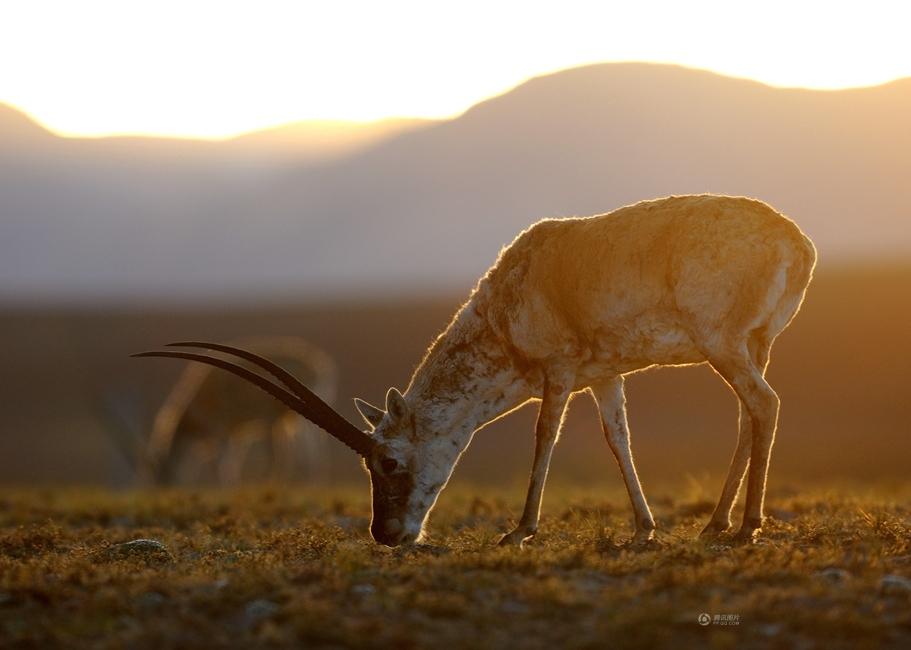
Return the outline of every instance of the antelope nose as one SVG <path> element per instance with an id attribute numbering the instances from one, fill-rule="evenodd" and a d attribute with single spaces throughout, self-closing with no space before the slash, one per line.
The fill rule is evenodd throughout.
<path id="1" fill-rule="evenodd" d="M 404 535 L 404 529 L 402 524 L 399 519 L 394 518 L 375 520 L 371 525 L 371 534 L 375 541 L 387 546 L 394 547 L 402 543 Z"/>

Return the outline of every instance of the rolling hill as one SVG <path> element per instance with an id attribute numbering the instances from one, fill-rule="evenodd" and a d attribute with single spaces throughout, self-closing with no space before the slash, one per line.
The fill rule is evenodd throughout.
<path id="1" fill-rule="evenodd" d="M 8 110 L 0 111 L 0 294 L 10 298 L 48 300 L 241 299 L 468 287 L 518 231 L 540 217 L 604 212 L 633 201 L 671 194 L 709 192 L 756 195 L 796 219 L 819 245 L 822 266 L 854 260 L 900 259 L 911 253 L 911 188 L 906 177 L 911 166 L 911 79 L 875 87 L 837 91 L 784 89 L 686 68 L 646 64 L 598 64 L 535 78 L 448 121 L 423 125 L 407 123 L 397 132 L 370 140 L 339 155 L 287 156 L 287 130 L 220 143 L 119 138 L 88 140 L 56 138 Z M 263 149 L 276 152 L 263 162 Z"/>

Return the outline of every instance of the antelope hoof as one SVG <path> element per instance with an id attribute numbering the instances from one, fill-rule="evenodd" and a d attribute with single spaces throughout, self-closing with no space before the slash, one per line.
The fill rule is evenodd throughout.
<path id="1" fill-rule="evenodd" d="M 651 529 L 638 529 L 635 533 L 631 541 L 632 546 L 641 546 L 643 547 L 648 546 L 655 541 L 655 531 L 652 527 Z"/>
<path id="2" fill-rule="evenodd" d="M 761 531 L 759 528 L 742 527 L 733 538 L 733 543 L 741 545 L 749 545 L 755 543 L 756 539 Z"/>
<path id="3" fill-rule="evenodd" d="M 700 533 L 699 537 L 703 539 L 710 539 L 715 538 L 729 531 L 731 527 L 730 522 L 718 521 L 710 521 Z"/>
<path id="4" fill-rule="evenodd" d="M 535 533 L 534 531 L 530 532 L 521 529 L 517 529 L 502 536 L 497 545 L 501 547 L 512 546 L 524 547 L 526 543 L 534 537 Z"/>
<path id="5" fill-rule="evenodd" d="M 734 538 L 734 542 L 738 544 L 750 544 L 754 543 L 761 530 L 763 522 L 763 517 L 753 517 L 751 518 L 745 518 L 740 529 Z"/>

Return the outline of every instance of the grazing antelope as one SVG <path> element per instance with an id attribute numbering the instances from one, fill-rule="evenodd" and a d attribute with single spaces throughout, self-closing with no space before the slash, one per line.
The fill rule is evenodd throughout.
<path id="1" fill-rule="evenodd" d="M 251 448 L 257 443 L 266 442 L 270 472 L 276 477 L 288 478 L 293 464 L 295 443 L 300 444 L 306 475 L 312 478 L 324 464 L 321 459 L 326 453 L 325 439 L 294 411 L 227 374 L 213 372 L 211 367 L 194 363 L 187 365 L 156 414 L 151 432 L 140 456 L 140 473 L 147 481 L 161 485 L 179 481 L 188 468 L 191 480 L 198 480 L 201 469 L 214 463 L 219 481 L 230 485 L 239 481 Z M 237 344 L 281 361 L 285 366 L 294 370 L 312 390 L 324 399 L 332 401 L 336 392 L 337 374 L 335 363 L 327 353 L 298 337 L 258 337 L 241 340 Z"/>
<path id="2" fill-rule="evenodd" d="M 536 533 L 546 475 L 567 404 L 572 393 L 588 389 L 598 403 L 603 431 L 619 465 L 635 514 L 635 541 L 648 541 L 656 528 L 633 462 L 625 410 L 624 375 L 658 365 L 684 365 L 708 362 L 736 393 L 740 404 L 739 439 L 719 503 L 704 533 L 725 532 L 730 526 L 730 512 L 748 466 L 746 510 L 737 539 L 750 541 L 762 525 L 765 484 L 780 400 L 764 378 L 771 345 L 799 309 L 816 262 L 815 247 L 793 222 L 758 200 L 699 194 L 643 202 L 591 218 L 545 219 L 523 232 L 504 250 L 418 366 L 404 394 L 390 387 L 384 409 L 355 400 L 370 429 L 363 433 L 324 404 L 275 364 L 239 349 L 199 342 L 174 344 L 230 352 L 271 372 L 285 387 L 221 359 L 178 350 L 137 354 L 199 360 L 241 375 L 300 412 L 361 455 L 372 483 L 372 535 L 376 541 L 391 546 L 421 540 L 427 516 L 476 430 L 532 399 L 540 399 L 534 459 L 524 510 L 517 526 L 502 538 L 500 544 L 520 544 Z"/>

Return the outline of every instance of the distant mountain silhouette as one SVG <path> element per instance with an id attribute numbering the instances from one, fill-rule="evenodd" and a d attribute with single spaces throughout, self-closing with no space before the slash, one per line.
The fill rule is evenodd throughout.
<path id="1" fill-rule="evenodd" d="M 35 144 L 41 141 L 47 141 L 52 139 L 53 135 L 25 114 L 5 104 L 0 103 L 0 145 L 6 148 L 24 143 Z"/>
<path id="2" fill-rule="evenodd" d="M 757 196 L 796 219 L 818 244 L 823 265 L 850 259 L 907 256 L 911 249 L 911 184 L 907 183 L 911 160 L 911 79 L 869 88 L 835 91 L 782 89 L 687 68 L 645 64 L 599 64 L 536 78 L 499 97 L 478 104 L 456 119 L 414 128 L 316 165 L 304 156 L 296 163 L 278 155 L 270 166 L 228 153 L 231 143 L 137 143 L 123 139 L 87 141 L 60 140 L 52 154 L 6 155 L 5 117 L 0 116 L 0 294 L 93 296 L 258 297 L 469 286 L 519 230 L 540 217 L 604 212 L 638 200 L 671 194 L 711 192 Z M 258 137 L 282 141 L 282 131 Z"/>
<path id="3" fill-rule="evenodd" d="M 303 159 L 325 161 L 330 158 L 352 153 L 403 132 L 423 126 L 431 125 L 433 121 L 408 118 L 398 118 L 365 123 L 327 120 L 312 120 L 297 122 L 241 135 L 226 141 L 226 148 L 272 157 L 280 153 L 299 162 Z"/>
<path id="4" fill-rule="evenodd" d="M 395 118 L 363 123 L 338 120 L 306 120 L 246 133 L 224 140 L 209 140 L 186 138 L 160 138 L 144 136 L 122 136 L 74 138 L 59 138 L 24 113 L 0 102 L 0 145 L 36 146 L 48 143 L 61 146 L 73 143 L 86 151 L 115 156 L 127 151 L 133 157 L 145 156 L 212 157 L 211 165 L 227 157 L 239 159 L 252 159 L 260 165 L 273 166 L 277 163 L 325 162 L 339 156 L 350 154 L 406 131 L 433 124 L 432 120 L 413 118 Z"/>

